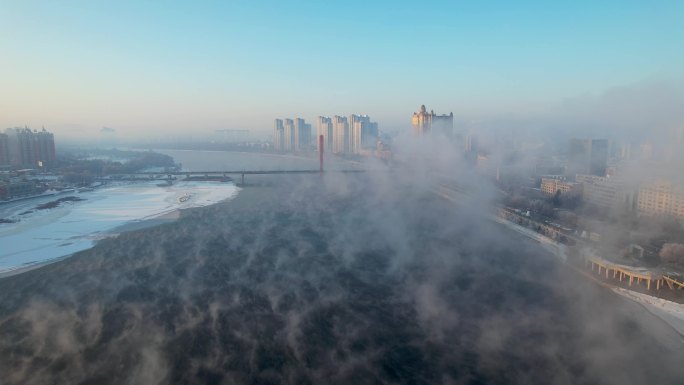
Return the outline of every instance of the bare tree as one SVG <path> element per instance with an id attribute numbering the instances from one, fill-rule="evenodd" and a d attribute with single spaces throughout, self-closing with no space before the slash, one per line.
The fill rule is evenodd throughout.
<path id="1" fill-rule="evenodd" d="M 662 261 L 668 263 L 679 265 L 684 265 L 684 244 L 676 243 L 665 243 L 661 249 L 659 255 Z"/>

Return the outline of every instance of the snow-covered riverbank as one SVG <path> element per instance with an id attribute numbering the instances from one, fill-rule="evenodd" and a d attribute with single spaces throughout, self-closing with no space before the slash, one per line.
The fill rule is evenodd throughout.
<path id="1" fill-rule="evenodd" d="M 615 293 L 620 295 L 643 306 L 648 311 L 665 322 L 678 332 L 680 335 L 684 336 L 684 305 L 645 294 L 622 288 L 613 286 L 607 283 L 597 280 L 606 286 L 610 287 Z M 512 222 L 498 217 L 496 217 L 496 221 L 538 242 L 553 254 L 557 256 L 563 261 L 567 261 L 565 246 L 551 239 Z M 586 274 L 585 275 L 593 279 L 597 279 Z"/>
<path id="2" fill-rule="evenodd" d="M 616 293 L 624 297 L 634 301 L 642 305 L 650 312 L 663 320 L 683 336 L 684 336 L 684 305 L 663 299 L 655 297 L 618 287 L 615 287 L 611 289 Z"/>
<path id="3" fill-rule="evenodd" d="M 209 182 L 178 182 L 171 186 L 160 187 L 153 183 L 144 183 L 120 185 L 77 194 L 70 194 L 85 200 L 76 202 L 65 202 L 52 209 L 36 210 L 37 205 L 57 199 L 56 197 L 47 197 L 34 200 L 10 203 L 0 206 L 0 217 L 18 222 L 0 225 L 0 274 L 48 262 L 91 247 L 97 239 L 111 235 L 113 230 L 124 225 L 162 216 L 181 209 L 210 205 L 232 197 L 238 192 L 238 188 L 231 183 Z"/>

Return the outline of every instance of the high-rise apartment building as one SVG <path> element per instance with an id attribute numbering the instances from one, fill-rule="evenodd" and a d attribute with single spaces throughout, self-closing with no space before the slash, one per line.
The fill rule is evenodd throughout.
<path id="1" fill-rule="evenodd" d="M 601 176 L 605 176 L 607 166 L 609 151 L 609 142 L 605 139 L 571 139 L 566 166 L 566 174 L 571 175 L 583 174 Z"/>
<path id="2" fill-rule="evenodd" d="M 306 123 L 304 119 L 298 118 L 294 118 L 294 134 L 293 151 L 302 151 L 309 150 L 311 145 L 311 125 Z"/>
<path id="3" fill-rule="evenodd" d="M 293 119 L 284 119 L 283 124 L 283 130 L 284 134 L 283 139 L 283 151 L 294 151 L 295 132 L 294 123 Z"/>
<path id="4" fill-rule="evenodd" d="M 648 215 L 671 215 L 684 218 L 684 184 L 677 184 L 670 180 L 661 179 L 640 185 L 638 199 L 638 209 L 640 213 Z"/>
<path id="5" fill-rule="evenodd" d="M 346 117 L 338 116 L 334 116 L 332 121 L 333 127 L 333 153 L 339 154 L 344 153 L 348 153 L 350 150 L 350 130 L 348 121 Z"/>
<path id="6" fill-rule="evenodd" d="M 284 151 L 284 124 L 282 119 L 274 119 L 274 149 L 277 151 Z"/>
<path id="7" fill-rule="evenodd" d="M 625 180 L 618 178 L 614 178 L 592 175 L 576 175 L 576 182 L 582 183 L 583 199 L 584 201 L 599 207 L 614 209 L 631 211 L 636 208 L 637 191 L 636 186 L 632 186 Z"/>
<path id="8" fill-rule="evenodd" d="M 425 105 L 421 105 L 420 111 L 413 114 L 412 119 L 413 132 L 417 135 L 423 135 L 430 132 L 440 133 L 448 137 L 453 136 L 453 111 L 448 115 L 436 115 L 432 109 L 428 114 Z"/>
<path id="9" fill-rule="evenodd" d="M 10 165 L 31 167 L 40 166 L 45 166 L 55 161 L 56 157 L 54 139 L 54 135 L 43 128 L 42 131 L 33 131 L 28 128 L 10 128 L 5 131 L 7 154 Z M 0 152 L 4 152 L 1 147 Z"/>
<path id="10" fill-rule="evenodd" d="M 274 149 L 278 151 L 285 151 L 289 152 L 294 151 L 305 151 L 311 149 L 311 125 L 306 123 L 304 119 L 298 118 L 293 119 L 274 119 Z"/>
<path id="11" fill-rule="evenodd" d="M 333 144 L 333 137 L 334 139 L 332 119 L 330 117 L 318 116 L 316 124 L 316 136 L 319 137 L 322 135 L 324 139 L 323 141 L 324 151 L 327 153 L 332 152 Z M 317 149 L 320 153 L 320 144 L 318 140 L 316 140 Z"/>
<path id="12" fill-rule="evenodd" d="M 323 144 L 325 152 L 340 154 L 360 154 L 364 150 L 374 150 L 378 139 L 379 132 L 377 122 L 371 122 L 369 115 L 352 115 L 348 118 L 341 116 L 327 117 L 319 116 L 316 121 L 316 138 L 323 136 Z M 297 118 L 293 119 L 275 119 L 274 126 L 274 148 L 279 151 L 306 151 L 313 148 L 312 137 L 312 125 L 306 123 L 304 119 Z M 315 142 L 317 151 L 320 151 L 318 138 Z"/>
<path id="13" fill-rule="evenodd" d="M 378 137 L 378 124 L 370 121 L 370 117 L 367 115 L 352 115 L 349 117 L 350 133 L 350 152 L 354 154 L 359 154 L 364 150 L 368 150 L 375 149 Z"/>
<path id="14" fill-rule="evenodd" d="M 606 175 L 606 171 L 609 154 L 609 141 L 605 139 L 595 139 L 591 141 L 589 160 L 589 173 L 593 175 L 603 176 Z"/>
<path id="15" fill-rule="evenodd" d="M 0 166 L 6 166 L 10 164 L 9 141 L 8 135 L 4 133 L 0 133 Z"/>

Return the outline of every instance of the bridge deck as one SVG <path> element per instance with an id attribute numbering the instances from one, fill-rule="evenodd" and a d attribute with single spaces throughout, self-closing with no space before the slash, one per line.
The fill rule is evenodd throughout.
<path id="1" fill-rule="evenodd" d="M 116 176 L 120 175 L 124 176 L 143 175 L 221 175 L 226 175 L 230 174 L 234 175 L 238 174 L 251 175 L 276 174 L 316 174 L 322 172 L 319 170 L 228 170 L 226 171 L 170 171 L 148 172 L 136 172 L 132 173 L 110 174 Z M 361 173 L 367 170 L 347 169 L 343 170 L 327 170 L 323 173 Z"/>

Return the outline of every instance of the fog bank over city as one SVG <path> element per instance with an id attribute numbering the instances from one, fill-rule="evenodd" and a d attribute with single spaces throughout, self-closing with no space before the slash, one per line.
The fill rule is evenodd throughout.
<path id="1" fill-rule="evenodd" d="M 526 106 L 519 106 L 520 101 L 510 98 L 497 106 L 475 105 L 465 97 L 458 96 L 428 104 L 442 111 L 454 111 L 454 129 L 495 136 L 513 134 L 522 138 L 565 139 L 590 135 L 608 138 L 637 141 L 658 139 L 658 145 L 665 144 L 677 136 L 684 118 L 681 106 L 684 102 L 684 87 L 682 79 L 647 80 L 625 84 L 600 91 L 566 95 L 562 98 L 531 102 Z M 382 131 L 395 133 L 411 131 L 406 115 L 418 104 L 433 99 L 429 97 L 400 101 L 395 106 L 387 106 L 373 101 L 352 107 L 349 111 L 332 110 L 327 105 L 314 109 L 311 103 L 302 103 L 304 107 L 278 113 L 276 106 L 263 105 L 263 111 L 250 117 L 241 113 L 239 106 L 222 106 L 209 114 L 197 113 L 192 118 L 167 120 L 177 112 L 172 110 L 159 115 L 151 108 L 143 120 L 125 121 L 123 117 L 108 118 L 104 117 L 80 123 L 69 123 L 53 118 L 10 120 L 6 116 L 0 123 L 7 127 L 28 124 L 31 128 L 44 126 L 60 135 L 60 144 L 111 145 L 134 145 L 139 142 L 148 143 L 173 140 L 179 141 L 244 140 L 272 140 L 272 116 L 286 116 L 294 112 L 310 121 L 315 121 L 316 116 L 360 112 L 370 114 L 380 125 Z M 221 133 L 227 131 L 245 131 L 241 134 L 229 136 Z"/>
<path id="2" fill-rule="evenodd" d="M 421 384 L 681 385 L 684 377 L 684 2 L 611 0 L 598 2 L 361 1 L 327 2 L 269 0 L 117 2 L 25 0 L 0 5 L 0 235 L 0 384 L 216 384 Z"/>
<path id="3" fill-rule="evenodd" d="M 489 207 L 495 188 L 464 167 L 451 167 L 460 156 L 437 135 L 397 144 L 413 166 L 394 171 L 378 164 L 367 174 L 256 178 L 232 202 L 187 212 L 178 222 L 109 239 L 64 261 L 0 281 L 0 357 L 0 366 L 8 383 L 96 382 L 101 383 L 426 383 L 595 383 L 616 384 L 652 382 L 676 384 L 682 375 L 679 335 L 636 305 L 620 300 L 596 285 L 577 285 L 582 278 L 561 266 L 551 254 L 489 220 Z M 456 203 L 435 198 L 434 187 L 448 171 L 468 193 Z"/>

